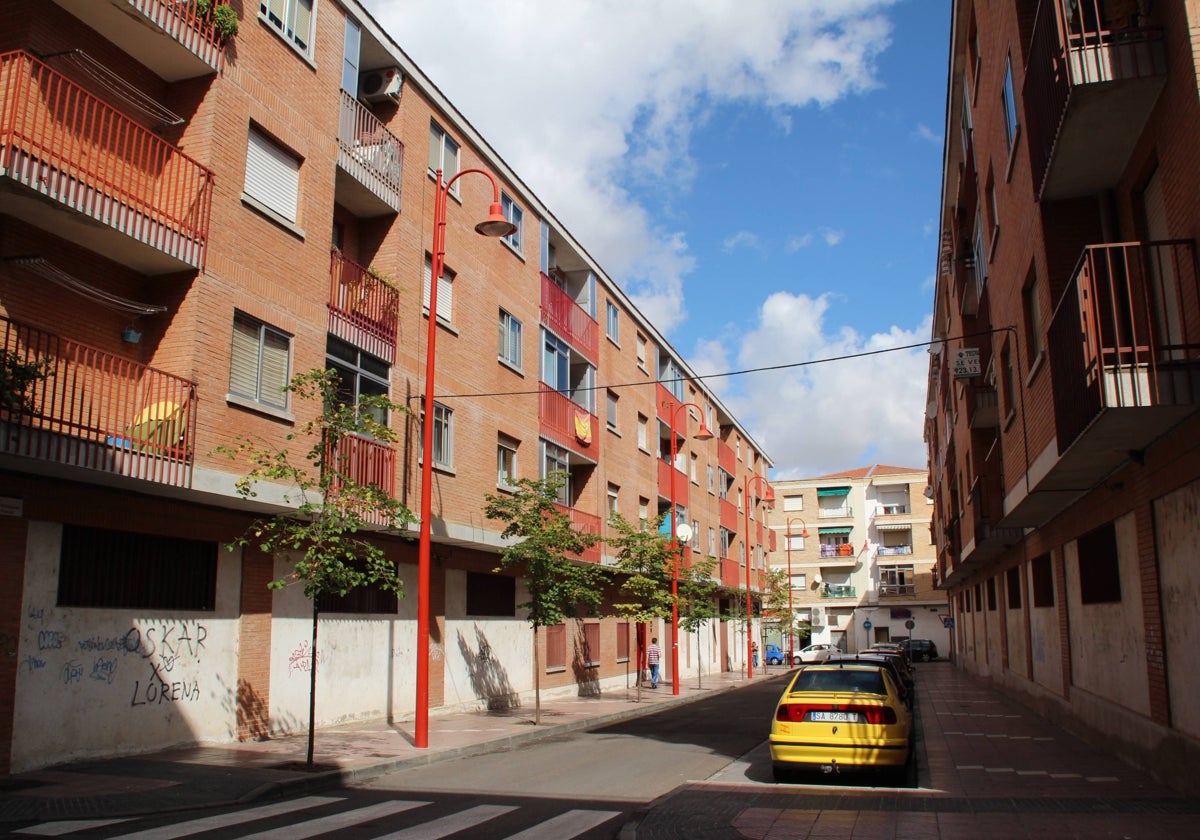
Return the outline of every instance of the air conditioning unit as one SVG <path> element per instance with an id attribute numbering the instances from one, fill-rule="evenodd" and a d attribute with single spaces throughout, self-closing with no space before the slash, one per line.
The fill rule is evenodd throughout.
<path id="1" fill-rule="evenodd" d="M 359 88 L 359 98 L 367 102 L 399 101 L 401 94 L 403 77 L 399 67 L 391 67 L 368 71 L 361 74 Z"/>
<path id="2" fill-rule="evenodd" d="M 821 607 L 812 607 L 811 612 L 811 624 L 815 626 L 819 626 L 824 624 L 824 614 Z"/>

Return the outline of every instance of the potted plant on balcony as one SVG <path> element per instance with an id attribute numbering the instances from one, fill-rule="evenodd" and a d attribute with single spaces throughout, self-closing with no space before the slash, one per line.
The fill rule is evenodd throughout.
<path id="1" fill-rule="evenodd" d="M 24 360 L 15 351 L 5 350 L 0 353 L 0 408 L 5 414 L 16 415 L 31 413 L 35 407 L 28 390 L 36 382 L 46 379 L 49 374 L 49 362 L 45 360 Z"/>
<path id="2" fill-rule="evenodd" d="M 214 6 L 214 0 L 195 0 L 195 12 L 199 18 L 210 21 L 218 37 L 222 43 L 237 35 L 238 28 L 238 19 L 235 10 L 230 6 L 224 3 Z"/>

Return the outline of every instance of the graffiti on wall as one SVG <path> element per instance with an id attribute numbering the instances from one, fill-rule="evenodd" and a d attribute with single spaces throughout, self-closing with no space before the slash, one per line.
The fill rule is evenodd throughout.
<path id="1" fill-rule="evenodd" d="M 318 665 L 325 659 L 313 651 L 309 641 L 304 640 L 292 651 L 289 657 L 289 677 L 292 673 L 299 672 L 307 673 L 312 671 L 314 658 Z"/>

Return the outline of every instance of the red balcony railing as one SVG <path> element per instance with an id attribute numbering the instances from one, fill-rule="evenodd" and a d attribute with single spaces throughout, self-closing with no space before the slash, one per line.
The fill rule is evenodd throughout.
<path id="1" fill-rule="evenodd" d="M 223 41 L 213 23 L 214 12 L 218 6 L 229 5 L 227 0 L 218 0 L 214 3 L 210 3 L 206 13 L 200 14 L 197 8 L 199 0 L 127 0 L 128 4 L 218 72 L 221 68 L 223 56 Z"/>
<path id="2" fill-rule="evenodd" d="M 740 526 L 740 518 L 736 504 L 726 499 L 721 499 L 719 503 L 719 520 L 722 527 L 734 533 L 738 533 Z"/>
<path id="3" fill-rule="evenodd" d="M 737 476 L 737 460 L 735 450 L 727 443 L 723 440 L 717 439 L 718 461 L 718 466 L 732 476 Z"/>
<path id="4" fill-rule="evenodd" d="M 342 90 L 338 133 L 339 165 L 382 201 L 392 211 L 399 212 L 400 208 L 404 147 L 400 140 L 368 109 L 349 93 Z M 383 215 L 380 213 L 370 213 L 366 215 Z"/>
<path id="5" fill-rule="evenodd" d="M 1195 406 L 1200 400 L 1200 322 L 1200 287 L 1191 240 L 1088 246 L 1083 253 L 1058 304 L 1048 330 L 1048 355 L 1051 360 L 1058 444 L 1061 455 L 1105 409 Z M 1147 431 L 1156 418 L 1145 412 L 1142 427 Z M 1132 437 L 1122 449 L 1140 449 Z"/>
<path id="6" fill-rule="evenodd" d="M 542 321 L 591 362 L 596 363 L 598 356 L 598 341 L 599 331 L 597 322 L 548 276 L 541 274 L 541 313 Z"/>
<path id="7" fill-rule="evenodd" d="M 331 255 L 331 280 L 328 306 L 330 311 L 329 332 L 389 362 L 394 362 L 398 325 L 399 291 L 376 273 L 350 260 L 336 250 Z"/>
<path id="8" fill-rule="evenodd" d="M 720 560 L 720 576 L 721 584 L 728 587 L 735 588 L 744 587 L 745 582 L 742 578 L 742 571 L 741 567 L 737 561 L 732 559 L 724 558 Z"/>
<path id="9" fill-rule="evenodd" d="M 599 453 L 598 421 L 595 416 L 563 394 L 543 383 L 539 383 L 540 395 L 539 415 L 541 432 L 546 437 L 592 460 L 597 460 Z"/>
<path id="10" fill-rule="evenodd" d="M 343 477 L 359 485 L 376 487 L 390 496 L 394 496 L 395 478 L 395 449 L 387 443 L 356 436 L 347 436 L 340 439 L 332 450 L 327 450 L 326 459 L 336 470 L 331 485 L 331 492 L 336 493 L 344 486 L 339 477 Z M 364 507 L 362 514 L 366 520 L 382 525 L 390 525 L 395 523 L 384 522 L 375 512 Z"/>
<path id="11" fill-rule="evenodd" d="M 0 405 L 0 452 L 182 487 L 191 485 L 193 441 L 197 414 L 196 385 L 191 381 L 7 318 L 0 318 L 4 371 L 14 364 L 38 364 L 46 376 L 33 382 L 20 400 L 7 397 Z"/>
<path id="12" fill-rule="evenodd" d="M 140 125 L 32 56 L 19 51 L 0 54 L 0 174 L 46 197 L 194 267 L 203 267 L 208 234 L 213 175 L 210 171 L 149 130 Z"/>
<path id="13" fill-rule="evenodd" d="M 674 474 L 675 488 L 674 486 L 675 500 L 681 507 L 688 507 L 689 493 L 689 479 L 687 475 L 679 470 L 673 469 L 670 463 L 660 457 L 657 461 L 658 484 L 659 494 L 665 498 L 670 499 L 671 495 L 671 484 L 672 474 Z"/>
<path id="14" fill-rule="evenodd" d="M 571 507 L 555 503 L 555 507 L 561 512 L 569 515 L 574 529 L 582 533 L 590 534 L 598 537 L 601 536 L 601 517 L 586 513 Z M 580 559 L 590 562 L 599 562 L 601 558 L 602 543 L 598 541 L 579 555 Z"/>

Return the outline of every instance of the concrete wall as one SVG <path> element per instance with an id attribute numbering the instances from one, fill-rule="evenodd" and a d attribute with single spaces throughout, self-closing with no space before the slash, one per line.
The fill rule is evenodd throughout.
<path id="1" fill-rule="evenodd" d="M 1154 518 L 1157 530 L 1157 549 L 1160 574 L 1160 588 L 1169 681 L 1169 696 L 1172 722 L 1179 731 L 1194 738 L 1200 736 L 1200 704 L 1196 699 L 1200 694 L 1200 613 L 1196 606 L 1200 601 L 1200 569 L 1196 562 L 1196 548 L 1200 543 L 1200 481 L 1196 481 L 1154 502 Z"/>
<path id="2" fill-rule="evenodd" d="M 12 772 L 21 772 L 87 756 L 138 753 L 184 743 L 231 740 L 236 734 L 237 630 L 239 559 L 228 552 L 219 553 L 216 608 L 213 612 L 156 614 L 127 610 L 56 608 L 62 525 L 40 521 L 29 522 L 14 718 Z"/>

